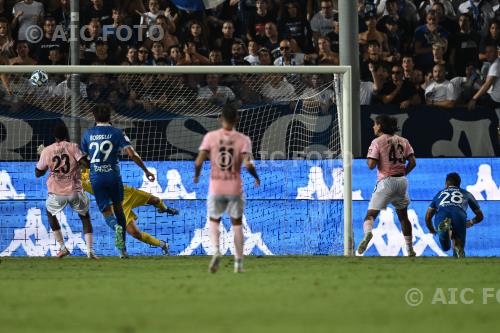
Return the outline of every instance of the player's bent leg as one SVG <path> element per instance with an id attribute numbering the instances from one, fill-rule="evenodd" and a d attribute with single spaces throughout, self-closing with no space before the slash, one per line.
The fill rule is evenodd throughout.
<path id="1" fill-rule="evenodd" d="M 466 217 L 455 216 L 452 218 L 451 237 L 454 242 L 453 246 L 454 252 L 457 258 L 465 258 L 465 252 L 466 228 Z"/>
<path id="2" fill-rule="evenodd" d="M 168 253 L 169 247 L 168 243 L 158 239 L 151 235 L 147 233 L 142 231 L 137 227 L 135 219 L 127 223 L 127 233 L 131 235 L 133 237 L 140 241 L 153 246 L 161 247 L 164 254 L 167 255 Z"/>
<path id="3" fill-rule="evenodd" d="M 59 251 L 56 254 L 57 257 L 60 258 L 67 256 L 71 253 L 69 251 L 66 247 L 64 243 L 64 239 L 62 234 L 60 225 L 56 217 L 56 216 L 49 212 L 48 208 L 46 211 L 47 217 L 55 238 L 60 247 Z"/>
<path id="4" fill-rule="evenodd" d="M 179 211 L 175 208 L 169 207 L 159 198 L 155 196 L 152 196 L 148 199 L 147 203 L 148 205 L 152 205 L 157 208 L 160 213 L 165 213 L 173 215 L 178 215 Z"/>
<path id="5" fill-rule="evenodd" d="M 364 233 L 364 237 L 363 239 L 358 246 L 357 252 L 361 255 L 365 252 L 373 236 L 372 232 L 373 228 L 374 222 L 379 213 L 379 210 L 373 209 L 369 209 L 365 217 L 363 227 Z"/>
<path id="6" fill-rule="evenodd" d="M 400 222 L 406 245 L 407 252 L 409 257 L 417 256 L 413 248 L 412 227 L 411 223 L 409 220 L 407 212 L 407 208 L 403 208 L 399 209 L 397 207 L 396 211 Z"/>

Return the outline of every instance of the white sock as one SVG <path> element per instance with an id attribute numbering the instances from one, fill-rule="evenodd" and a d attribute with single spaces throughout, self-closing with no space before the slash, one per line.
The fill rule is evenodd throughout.
<path id="1" fill-rule="evenodd" d="M 363 230 L 365 235 L 372 232 L 373 228 L 374 221 L 371 217 L 364 221 Z"/>
<path id="2" fill-rule="evenodd" d="M 235 252 L 235 258 L 238 262 L 238 259 L 242 259 L 243 257 L 244 236 L 243 234 L 242 225 L 233 225 L 234 240 Z"/>
<path id="3" fill-rule="evenodd" d="M 85 239 L 87 249 L 87 253 L 91 253 L 93 250 L 93 234 L 91 233 L 85 233 L 84 237 Z"/>
<path id="4" fill-rule="evenodd" d="M 60 230 L 53 231 L 54 236 L 57 242 L 60 246 L 61 249 L 64 250 L 66 248 L 64 242 L 63 236 L 61 230 L 59 229 Z"/>
<path id="5" fill-rule="evenodd" d="M 217 222 L 209 221 L 209 233 L 210 239 L 214 252 L 214 254 L 220 254 L 219 245 L 220 232 L 219 227 L 219 222 Z"/>
<path id="6" fill-rule="evenodd" d="M 413 248 L 412 247 L 412 236 L 404 236 L 407 249 Z"/>

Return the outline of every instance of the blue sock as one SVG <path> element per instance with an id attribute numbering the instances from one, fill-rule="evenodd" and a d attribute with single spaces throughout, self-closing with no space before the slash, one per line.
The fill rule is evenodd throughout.
<path id="1" fill-rule="evenodd" d="M 113 215 L 109 215 L 111 216 L 105 217 L 105 221 L 108 226 L 114 231 L 117 224 L 117 220 L 115 216 Z"/>

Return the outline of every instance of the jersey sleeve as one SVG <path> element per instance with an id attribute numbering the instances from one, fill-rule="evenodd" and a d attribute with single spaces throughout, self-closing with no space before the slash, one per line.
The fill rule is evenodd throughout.
<path id="1" fill-rule="evenodd" d="M 244 139 L 244 144 L 243 144 L 241 153 L 244 154 L 251 154 L 252 152 L 252 146 L 251 139 L 247 136 L 245 136 Z"/>
<path id="2" fill-rule="evenodd" d="M 210 141 L 210 133 L 207 133 L 204 137 L 200 145 L 199 150 L 200 151 L 204 150 L 205 151 L 210 151 L 211 146 Z"/>
<path id="3" fill-rule="evenodd" d="M 470 192 L 466 191 L 466 195 L 468 203 L 472 211 L 476 211 L 476 210 L 480 209 L 480 207 L 477 201 L 474 197 Z"/>
<path id="4" fill-rule="evenodd" d="M 431 202 L 429 206 L 429 208 L 436 209 L 438 208 L 438 204 L 437 203 L 439 196 L 441 192 L 438 192 L 434 197 Z"/>
<path id="5" fill-rule="evenodd" d="M 76 161 L 80 161 L 85 155 L 80 149 L 77 144 L 72 144 L 72 152 L 74 157 Z"/>
<path id="6" fill-rule="evenodd" d="M 377 144 L 376 140 L 373 140 L 368 150 L 367 158 L 378 160 L 379 160 L 379 157 L 380 153 L 378 143 Z"/>
<path id="7" fill-rule="evenodd" d="M 131 146 L 131 144 L 130 140 L 126 134 L 121 130 L 119 132 L 120 134 L 118 140 L 119 140 L 118 144 L 121 151 L 122 150 L 130 146 Z"/>
<path id="8" fill-rule="evenodd" d="M 406 141 L 405 147 L 405 151 L 404 153 L 406 158 L 410 157 L 410 156 L 414 155 L 414 151 L 412 147 L 409 142 L 410 141 Z"/>

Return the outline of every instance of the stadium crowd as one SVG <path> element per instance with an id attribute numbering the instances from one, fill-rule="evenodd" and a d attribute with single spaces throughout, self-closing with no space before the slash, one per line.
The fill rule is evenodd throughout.
<path id="1" fill-rule="evenodd" d="M 176 8 L 176 1 L 162 0 L 82 0 L 80 12 L 81 34 L 80 63 L 91 65 L 134 65 L 157 66 L 206 65 L 292 65 L 339 65 L 339 37 L 338 0 L 226 0 L 214 8 L 191 12 Z M 498 50 L 500 38 L 500 6 L 498 0 L 358 0 L 361 104 L 392 104 L 404 108 L 423 104 L 449 108 L 460 105 L 474 109 L 477 104 L 495 109 L 500 103 L 500 90 Z M 69 64 L 69 33 L 70 19 L 69 0 L 0 0 L 0 63 L 14 65 Z M 183 84 L 204 99 L 221 104 L 234 99 L 253 100 L 254 96 L 245 96 L 234 77 L 208 75 L 203 77 L 196 76 L 183 80 Z M 82 77 L 81 95 L 90 99 L 129 100 L 134 93 L 129 89 L 102 89 L 106 83 L 98 76 Z M 278 99 L 297 88 L 279 77 L 271 81 L 258 97 Z M 68 92 L 68 84 L 64 77 L 55 77 L 51 94 L 58 97 Z M 322 77 L 308 76 L 306 81 L 313 91 L 321 84 Z M 2 96 L 13 93 L 4 81 Z M 332 104 L 334 93 L 324 95 Z M 149 82 L 141 82 L 143 88 Z"/>

